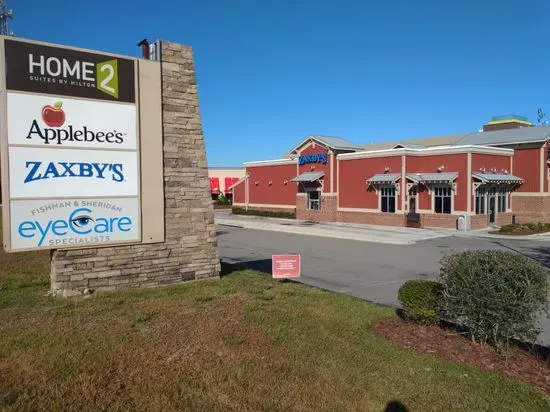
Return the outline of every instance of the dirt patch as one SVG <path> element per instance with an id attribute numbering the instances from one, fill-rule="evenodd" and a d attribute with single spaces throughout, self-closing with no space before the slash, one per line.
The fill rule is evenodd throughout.
<path id="1" fill-rule="evenodd" d="M 550 361 L 541 356 L 516 347 L 511 348 L 506 356 L 498 354 L 491 346 L 476 344 L 452 329 L 438 326 L 423 326 L 396 317 L 380 321 L 372 329 L 376 335 L 385 339 L 398 346 L 416 350 L 416 351 L 459 363 L 472 365 L 479 368 L 499 373 L 507 377 L 532 385 L 550 393 Z"/>

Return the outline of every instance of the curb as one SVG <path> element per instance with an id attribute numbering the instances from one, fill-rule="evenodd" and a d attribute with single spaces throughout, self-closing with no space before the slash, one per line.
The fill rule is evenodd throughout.
<path id="1" fill-rule="evenodd" d="M 385 239 L 381 239 L 365 238 L 364 236 L 356 235 L 356 236 L 347 234 L 343 235 L 337 233 L 315 230 L 310 229 L 306 232 L 300 229 L 294 229 L 291 227 L 274 227 L 259 225 L 245 225 L 247 224 L 237 225 L 225 222 L 223 220 L 215 223 L 218 225 L 236 227 L 244 229 L 262 230 L 267 231 L 283 233 L 287 233 L 306 236 L 313 236 L 346 240 L 367 242 L 372 243 L 378 243 L 394 245 L 410 245 L 416 243 L 416 241 L 393 241 Z"/>

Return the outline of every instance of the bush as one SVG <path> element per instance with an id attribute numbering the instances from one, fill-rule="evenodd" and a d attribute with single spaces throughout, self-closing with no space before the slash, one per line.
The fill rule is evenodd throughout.
<path id="1" fill-rule="evenodd" d="M 440 300 L 442 293 L 442 285 L 438 282 L 426 280 L 411 280 L 404 283 L 400 288 L 398 292 L 398 298 L 402 305 L 405 313 L 408 318 L 422 324 L 437 324 L 441 320 L 438 312 Z"/>
<path id="2" fill-rule="evenodd" d="M 547 300 L 548 288 L 547 273 L 544 267 L 535 261 L 518 254 L 506 251 L 477 250 L 457 253 L 443 258 L 440 279 L 444 287 L 442 302 L 450 320 L 467 327 L 474 341 L 491 344 L 499 350 L 506 349 L 513 338 L 525 341 L 534 341 L 540 332 L 538 328 L 538 315 L 543 311 L 547 311 Z"/>
<path id="3" fill-rule="evenodd" d="M 514 231 L 516 227 L 516 225 L 510 224 L 509 225 L 505 225 L 500 228 L 500 232 L 509 233 Z"/>
<path id="4" fill-rule="evenodd" d="M 216 205 L 231 205 L 231 203 L 230 199 L 225 196 L 226 195 L 220 194 L 217 199 L 216 203 L 218 204 Z"/>
<path id="5" fill-rule="evenodd" d="M 252 209 L 247 210 L 242 208 L 234 207 L 233 206 L 232 211 L 233 214 L 242 215 L 248 215 L 268 217 L 295 219 L 296 217 L 295 212 L 277 212 L 261 210 L 250 210 Z"/>

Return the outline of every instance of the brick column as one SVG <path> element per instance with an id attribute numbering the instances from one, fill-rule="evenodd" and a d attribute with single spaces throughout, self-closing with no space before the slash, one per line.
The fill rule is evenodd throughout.
<path id="1" fill-rule="evenodd" d="M 164 41 L 161 44 L 163 139 L 165 216 L 165 243 L 112 247 L 103 247 L 74 250 L 57 250 L 52 253 L 51 274 L 51 286 L 53 294 L 66 296 L 79 295 L 95 291 L 106 291 L 130 287 L 151 287 L 203 278 L 219 278 L 220 264 L 217 248 L 213 209 L 210 195 L 207 165 L 199 107 L 192 49 L 186 46 Z"/>

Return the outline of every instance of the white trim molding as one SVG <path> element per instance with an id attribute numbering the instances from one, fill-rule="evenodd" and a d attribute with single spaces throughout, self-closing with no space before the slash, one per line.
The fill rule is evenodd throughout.
<path id="1" fill-rule="evenodd" d="M 297 159 L 277 159 L 273 160 L 257 161 L 249 162 L 245 162 L 244 165 L 248 167 L 267 166 L 277 165 L 288 164 L 296 164 L 298 163 Z"/>
<path id="2" fill-rule="evenodd" d="M 385 149 L 370 151 L 365 151 L 350 153 L 339 154 L 338 157 L 341 160 L 348 160 L 366 158 L 370 158 L 394 156 L 423 156 L 443 154 L 460 154 L 473 153 L 499 155 L 513 156 L 515 150 L 505 148 L 476 145 L 464 145 L 462 146 L 442 146 L 419 149 L 404 148 L 394 149 Z"/>
<path id="3" fill-rule="evenodd" d="M 546 163 L 544 158 L 545 146 L 543 145 L 540 149 L 540 182 L 539 191 L 540 193 L 544 193 L 544 167 Z"/>
<path id="4" fill-rule="evenodd" d="M 550 193 L 532 192 L 512 192 L 512 197 L 546 197 L 550 196 Z"/>

